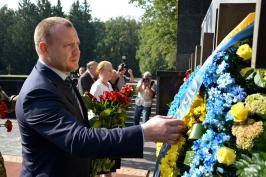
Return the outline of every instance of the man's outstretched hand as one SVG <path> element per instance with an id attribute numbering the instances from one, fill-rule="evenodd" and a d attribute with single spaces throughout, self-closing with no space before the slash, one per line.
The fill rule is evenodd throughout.
<path id="1" fill-rule="evenodd" d="M 176 142 L 180 136 L 182 131 L 184 127 L 184 125 L 183 121 L 175 119 L 173 116 L 163 116 L 157 115 L 145 123 L 141 125 L 143 129 L 145 142 L 146 141 L 163 142 L 163 143 L 172 144 L 176 143 Z"/>

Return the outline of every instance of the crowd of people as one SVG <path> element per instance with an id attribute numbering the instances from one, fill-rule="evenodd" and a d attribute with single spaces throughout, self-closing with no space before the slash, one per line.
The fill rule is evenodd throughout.
<path id="1" fill-rule="evenodd" d="M 140 123 L 141 114 L 142 116 L 143 114 L 144 122 L 148 121 L 151 114 L 152 101 L 156 93 L 156 83 L 152 79 L 152 74 L 148 71 L 144 73 L 142 78 L 137 82 L 134 76 L 132 69 L 128 68 L 128 67 L 125 63 L 121 63 L 118 67 L 117 70 L 113 69 L 112 63 L 108 61 L 101 61 L 99 64 L 95 61 L 89 61 L 86 66 L 86 71 L 83 66 L 78 69 L 79 77 L 77 82 L 77 86 L 80 93 L 82 96 L 86 92 L 88 92 L 99 100 L 99 96 L 105 91 L 120 91 L 123 85 L 130 83 L 137 83 L 136 88 L 137 96 L 135 100 L 135 109 L 134 124 L 137 125 Z"/>

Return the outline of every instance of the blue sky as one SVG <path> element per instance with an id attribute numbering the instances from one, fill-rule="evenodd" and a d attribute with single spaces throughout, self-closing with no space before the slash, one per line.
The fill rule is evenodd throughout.
<path id="1" fill-rule="evenodd" d="M 132 4 L 128 4 L 128 0 L 87 0 L 87 1 L 90 6 L 91 13 L 93 18 L 98 18 L 103 21 L 105 21 L 113 17 L 121 16 L 134 18 L 138 20 L 143 15 L 144 11 L 141 9 L 136 7 Z M 17 9 L 19 0 L 0 0 L 0 7 L 1 7 L 6 4 L 10 8 Z M 71 5 L 74 1 L 75 0 L 61 0 L 62 5 L 65 12 L 68 12 Z M 49 0 L 53 6 L 57 3 L 57 0 Z M 31 0 L 31 2 L 35 2 L 38 0 Z M 81 3 L 84 0 L 80 0 Z"/>

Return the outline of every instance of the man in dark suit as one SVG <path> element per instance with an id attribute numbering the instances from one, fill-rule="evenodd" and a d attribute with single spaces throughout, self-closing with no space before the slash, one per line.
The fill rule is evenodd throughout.
<path id="1" fill-rule="evenodd" d="M 87 68 L 86 72 L 82 75 L 81 76 L 78 81 L 78 88 L 81 95 L 83 95 L 86 91 L 90 92 L 90 89 L 92 85 L 97 79 L 97 74 L 96 70 L 98 63 L 94 61 L 90 61 L 86 66 Z"/>
<path id="2" fill-rule="evenodd" d="M 20 92 L 16 105 L 16 114 L 21 135 L 23 163 L 22 164 L 21 177 L 90 177 L 89 169 L 90 159 L 109 157 L 113 158 L 126 157 L 143 157 L 143 141 L 152 141 L 165 142 L 171 144 L 175 142 L 178 138 L 184 122 L 168 117 L 156 116 L 144 124 L 125 128 L 117 128 L 109 130 L 104 128 L 90 128 L 88 123 L 87 112 L 80 96 L 76 88 L 70 85 L 67 77 L 70 72 L 77 69 L 80 55 L 79 44 L 79 39 L 76 31 L 71 22 L 63 18 L 57 17 L 51 17 L 41 21 L 35 29 L 34 38 L 37 53 L 39 57 L 38 61 L 31 73 L 26 80 Z"/>

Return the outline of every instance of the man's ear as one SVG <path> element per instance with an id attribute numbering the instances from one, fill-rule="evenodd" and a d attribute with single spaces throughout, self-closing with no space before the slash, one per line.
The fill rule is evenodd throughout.
<path id="1" fill-rule="evenodd" d="M 39 49 L 43 54 L 47 54 L 48 50 L 47 47 L 47 43 L 43 41 L 42 40 L 39 44 Z"/>

